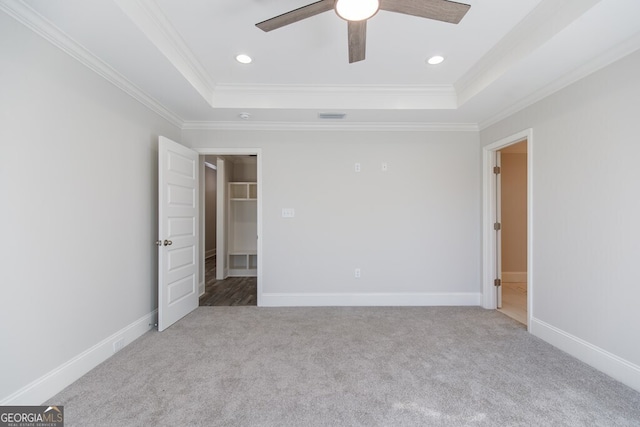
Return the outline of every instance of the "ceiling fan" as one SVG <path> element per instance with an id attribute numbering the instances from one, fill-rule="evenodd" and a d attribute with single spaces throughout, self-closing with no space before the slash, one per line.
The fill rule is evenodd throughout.
<path id="1" fill-rule="evenodd" d="M 427 18 L 455 24 L 459 23 L 469 9 L 470 5 L 447 0 L 321 0 L 256 24 L 256 26 L 266 32 L 288 25 L 333 9 L 339 17 L 347 21 L 348 27 L 349 63 L 365 60 L 366 34 L 366 21 L 381 10 Z"/>

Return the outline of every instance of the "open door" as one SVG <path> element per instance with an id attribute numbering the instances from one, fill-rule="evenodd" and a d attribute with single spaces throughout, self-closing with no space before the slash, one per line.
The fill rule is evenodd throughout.
<path id="1" fill-rule="evenodd" d="M 504 308 L 510 304 L 510 289 L 504 285 L 517 279 L 526 284 L 526 289 L 518 289 L 520 296 L 524 296 L 523 312 L 524 316 L 523 320 L 515 319 L 529 326 L 533 311 L 532 295 L 534 283 L 532 279 L 533 265 L 532 235 L 533 201 L 532 191 L 533 151 L 533 129 L 526 129 L 482 147 L 483 216 L 482 238 L 483 244 L 483 269 L 482 287 L 483 291 L 482 306 L 487 309 L 499 309 L 508 315 Z M 506 261 L 502 255 L 514 253 L 510 242 L 503 242 L 506 233 L 513 227 L 511 213 L 515 211 L 511 209 L 505 210 L 506 201 L 513 202 L 511 191 L 502 198 L 506 184 L 513 190 L 511 173 L 504 175 L 507 171 L 506 153 L 511 154 L 526 154 L 525 184 L 526 190 L 522 189 L 520 181 L 516 187 L 518 194 L 526 193 L 524 210 L 518 209 L 514 212 L 524 212 L 524 223 L 525 231 L 519 226 L 515 240 L 520 243 L 524 239 L 526 243 L 524 252 L 526 260 L 522 264 L 520 255 L 517 263 L 509 268 L 517 268 L 517 270 L 503 272 L 503 268 L 511 263 L 512 259 Z M 523 206 L 519 197 L 517 205 Z M 508 208 L 514 208 L 510 202 Z"/>
<path id="2" fill-rule="evenodd" d="M 198 307 L 198 249 L 199 225 L 197 220 L 199 195 L 198 188 L 199 179 L 198 172 L 198 154 L 189 149 L 162 136 L 159 139 L 159 216 L 158 220 L 159 230 L 157 243 L 159 260 L 158 267 L 158 330 L 162 331 Z"/>
<path id="3" fill-rule="evenodd" d="M 501 181 L 501 155 L 500 151 L 495 151 L 495 165 L 494 169 L 496 194 L 495 200 L 496 200 L 495 214 L 496 216 L 494 224 L 495 236 L 496 241 L 495 245 L 496 249 L 496 278 L 495 282 L 496 290 L 496 306 L 498 309 L 502 308 L 502 237 L 501 232 L 502 224 L 501 217 L 502 207 L 501 192 L 502 194 Z"/>

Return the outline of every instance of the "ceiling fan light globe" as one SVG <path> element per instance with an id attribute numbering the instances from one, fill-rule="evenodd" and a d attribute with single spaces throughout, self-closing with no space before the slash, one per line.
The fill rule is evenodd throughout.
<path id="1" fill-rule="evenodd" d="M 362 21 L 370 18 L 378 12 L 379 8 L 379 0 L 337 0 L 335 6 L 335 11 L 339 17 L 347 21 Z"/>

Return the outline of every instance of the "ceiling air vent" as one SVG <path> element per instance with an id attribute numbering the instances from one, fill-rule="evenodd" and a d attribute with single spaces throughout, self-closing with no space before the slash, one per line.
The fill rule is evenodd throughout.
<path id="1" fill-rule="evenodd" d="M 340 120 L 345 118 L 346 117 L 346 113 L 319 113 L 318 116 L 319 119 L 327 119 Z"/>

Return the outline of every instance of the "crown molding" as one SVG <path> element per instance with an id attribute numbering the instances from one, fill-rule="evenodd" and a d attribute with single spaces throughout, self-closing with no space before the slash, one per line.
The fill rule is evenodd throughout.
<path id="1" fill-rule="evenodd" d="M 262 122 L 241 123 L 235 122 L 186 121 L 165 107 L 64 33 L 21 0 L 1 0 L 0 9 L 73 58 L 175 126 L 185 130 L 308 131 L 454 131 L 473 132 L 483 130 L 624 57 L 640 48 L 640 33 L 623 42 L 616 48 L 584 65 L 480 123 L 410 123 L 390 122 L 368 123 Z M 250 108 L 241 102 L 231 105 L 216 105 L 228 97 L 247 98 L 255 103 L 267 103 L 270 109 L 279 103 L 288 104 L 290 108 L 305 108 L 296 106 L 306 102 L 310 104 L 307 108 L 321 109 L 382 108 L 423 108 L 427 105 L 435 105 L 434 98 L 452 108 L 457 108 L 456 89 L 449 85 L 415 86 L 390 85 L 386 86 L 358 85 L 354 86 L 292 85 L 241 85 L 223 84 L 215 86 L 215 108 Z M 340 99 L 354 99 L 358 107 L 347 106 L 343 103 L 335 101 L 336 96 Z M 321 108 L 315 103 L 325 97 L 334 99 Z M 136 0 L 148 5 L 148 0 Z M 469 74 L 462 79 L 470 79 Z M 370 101 L 375 101 L 378 105 L 373 105 Z"/>
<path id="2" fill-rule="evenodd" d="M 215 83 L 204 67 L 197 59 L 178 32 L 166 17 L 158 5 L 152 0 L 113 0 L 121 9 L 169 61 L 209 104 L 213 106 L 214 87 Z"/>
<path id="3" fill-rule="evenodd" d="M 457 92 L 459 105 L 462 105 L 481 92 L 534 51 L 561 31 L 595 5 L 602 0 L 542 0 L 538 6 L 519 23 L 469 70 L 454 85 Z"/>
<path id="4" fill-rule="evenodd" d="M 527 55 L 591 8 L 598 0 L 544 0 L 515 28 L 454 85 L 389 85 L 385 86 L 363 85 L 338 86 L 322 85 L 253 85 L 215 84 L 153 0 L 114 0 L 122 9 L 205 99 L 214 108 L 278 108 L 291 109 L 310 108 L 315 110 L 384 109 L 455 109 L 479 93 L 522 60 L 522 55 Z M 640 48 L 640 32 L 616 48 L 584 65 L 479 123 L 460 123 L 383 122 L 379 123 L 353 122 L 203 122 L 185 121 L 86 49 L 21 0 L 0 0 L 1 10 L 175 126 L 185 130 L 284 130 L 355 131 L 477 131 L 482 130 L 510 116 Z"/>
<path id="5" fill-rule="evenodd" d="M 458 105 L 455 88 L 451 85 L 348 85 L 343 86 L 329 85 L 260 85 L 219 84 L 215 89 L 213 106 L 217 108 L 234 108 L 335 109 L 456 109 Z"/>
<path id="6" fill-rule="evenodd" d="M 147 94 L 119 73 L 61 31 L 54 25 L 20 0 L 3 0 L 0 4 L 0 9 L 19 22 L 79 62 L 102 77 L 127 94 L 151 110 L 177 127 L 181 127 L 184 120 Z"/>
<path id="7" fill-rule="evenodd" d="M 502 110 L 493 116 L 479 123 L 478 126 L 479 130 L 483 130 L 538 102 L 572 84 L 594 73 L 636 51 L 640 49 L 640 32 L 605 53 L 598 56 L 591 61 L 581 66 L 514 104 Z"/>
<path id="8" fill-rule="evenodd" d="M 175 126 L 185 130 L 290 130 L 357 131 L 478 131 L 478 124 L 432 123 L 401 123 L 397 122 L 369 123 L 257 122 L 249 123 L 225 122 L 186 122 L 180 117 L 165 107 L 59 29 L 21 0 L 3 0 L 0 4 L 0 9 L 37 34 Z M 215 91 L 218 96 L 248 98 L 251 103 L 266 97 L 270 108 L 279 103 L 287 105 L 291 108 L 302 108 L 300 104 L 315 109 L 351 109 L 353 104 L 366 109 L 378 108 L 400 109 L 423 108 L 448 108 L 452 109 L 457 107 L 455 89 L 449 85 L 411 86 L 393 85 L 383 86 L 361 85 L 352 86 L 262 85 L 217 85 Z M 234 105 L 215 105 L 216 108 L 230 108 L 236 106 L 248 109 L 247 104 L 229 102 Z M 136 0 L 146 4 L 146 0 Z"/>
<path id="9" fill-rule="evenodd" d="M 219 130 L 246 131 L 377 131 L 390 131 L 397 132 L 401 131 L 414 132 L 433 132 L 437 131 L 446 132 L 475 132 L 479 131 L 478 125 L 474 123 L 422 123 L 410 122 L 406 123 L 394 122 L 385 122 L 367 123 L 363 122 L 341 123 L 287 122 L 254 122 L 250 123 L 230 122 L 223 122 L 191 121 L 183 123 L 182 130 Z"/>

